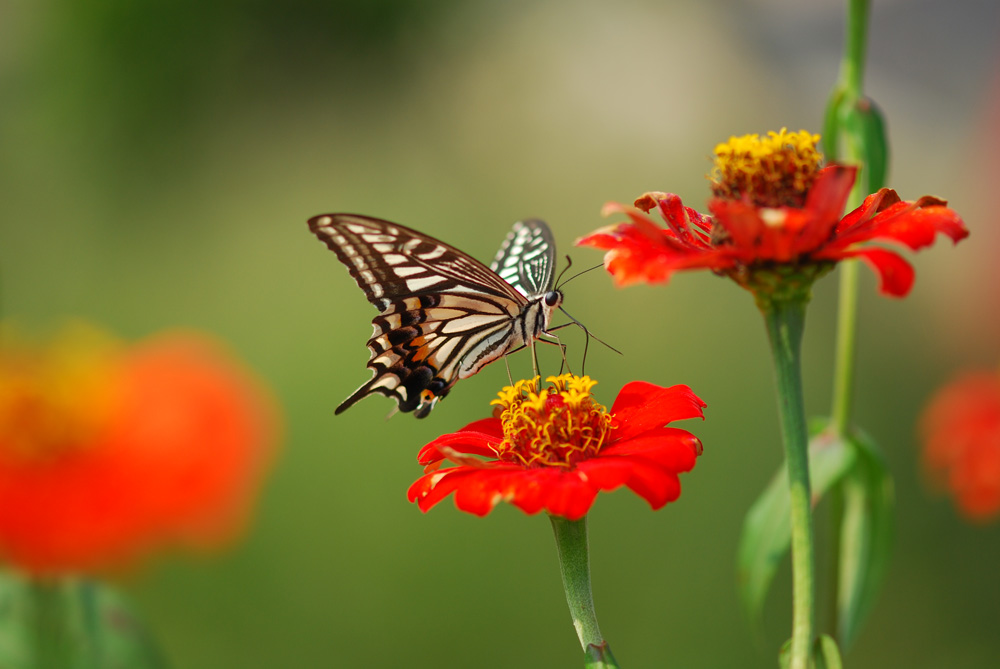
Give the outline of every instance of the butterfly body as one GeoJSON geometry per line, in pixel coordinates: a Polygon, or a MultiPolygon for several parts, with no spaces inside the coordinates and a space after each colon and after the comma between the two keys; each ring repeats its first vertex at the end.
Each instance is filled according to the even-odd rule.
{"type": "Polygon", "coordinates": [[[471,377],[492,361],[529,344],[547,332],[553,310],[561,304],[562,294],[552,288],[554,249],[551,233],[544,222],[532,220],[516,223],[490,268],[455,248],[414,230],[380,219],[351,214],[326,214],[309,219],[310,229],[334,251],[380,314],[372,320],[374,331],[368,343],[371,355],[368,365],[374,375],[335,410],[338,414],[373,392],[395,399],[400,410],[424,418],[459,379],[471,377]]]}

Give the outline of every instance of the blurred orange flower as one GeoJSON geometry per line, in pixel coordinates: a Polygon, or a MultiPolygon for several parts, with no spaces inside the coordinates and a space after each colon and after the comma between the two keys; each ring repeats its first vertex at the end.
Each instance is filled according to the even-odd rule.
{"type": "Polygon", "coordinates": [[[271,396],[248,370],[227,355],[220,344],[203,334],[180,332],[163,334],[128,347],[101,333],[75,326],[61,333],[46,349],[28,344],[0,331],[0,559],[35,574],[106,570],[127,566],[155,549],[178,545],[196,549],[217,548],[234,539],[248,519],[249,509],[274,449],[278,408],[271,396]]]}
{"type": "Polygon", "coordinates": [[[1000,375],[988,372],[966,372],[939,389],[925,408],[919,424],[924,446],[923,459],[925,468],[935,484],[947,489],[953,496],[960,511],[970,519],[984,521],[994,519],[1000,512],[1000,375]]]}

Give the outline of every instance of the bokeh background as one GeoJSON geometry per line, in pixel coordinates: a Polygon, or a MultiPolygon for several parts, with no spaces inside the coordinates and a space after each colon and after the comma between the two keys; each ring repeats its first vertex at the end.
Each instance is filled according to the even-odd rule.
{"type": "MultiPolygon", "coordinates": [[[[629,201],[645,190],[674,190],[693,206],[704,204],[710,150],[730,134],[819,127],[825,98],[837,74],[844,16],[843,2],[750,1],[594,2],[451,0],[146,0],[13,0],[0,4],[0,269],[3,316],[43,334],[73,316],[93,320],[129,338],[176,326],[198,327],[221,335],[271,383],[286,409],[286,443],[244,542],[220,558],[167,557],[123,580],[177,668],[333,667],[579,667],[580,654],[563,598],[548,521],[504,507],[482,520],[455,511],[449,500],[425,516],[405,500],[419,445],[486,414],[488,401],[507,378],[502,364],[462,383],[428,419],[384,418],[392,403],[376,397],[335,418],[333,408],[367,377],[365,344],[374,312],[333,255],[307,232],[305,218],[328,211],[364,212],[416,227],[488,260],[516,218],[544,217],[581,268],[601,258],[571,241],[605,222],[598,213],[605,200],[629,201]]],[[[924,400],[955,368],[1000,365],[997,183],[1000,179],[1000,5],[992,1],[886,0],[874,3],[866,88],[887,114],[893,153],[890,183],[909,199],[929,192],[949,199],[973,232],[957,249],[946,242],[916,257],[917,285],[903,302],[878,297],[868,272],[862,293],[856,418],[883,446],[898,483],[898,533],[894,561],[881,598],[848,661],[851,667],[972,668],[1000,666],[1000,531],[963,522],[945,499],[929,494],[919,467],[915,421],[924,400]]],[[[690,425],[706,446],[679,502],[653,514],[634,494],[602,495],[590,516],[594,589],[602,627],[624,667],[770,667],[790,625],[787,564],[768,603],[763,635],[755,636],[740,615],[734,574],[735,550],[744,513],[781,462],[770,366],[762,324],[747,293],[709,274],[677,276],[668,287],[613,288],[607,276],[595,271],[566,287],[566,308],[625,355],[593,347],[587,365],[607,403],[628,379],[690,384],[709,404],[707,421],[690,425]]],[[[808,411],[822,415],[829,406],[836,280],[818,285],[807,328],[805,368],[808,411]]],[[[527,355],[510,361],[519,374],[531,373],[527,355]]],[[[570,330],[571,357],[582,351],[582,337],[570,330]]]]}

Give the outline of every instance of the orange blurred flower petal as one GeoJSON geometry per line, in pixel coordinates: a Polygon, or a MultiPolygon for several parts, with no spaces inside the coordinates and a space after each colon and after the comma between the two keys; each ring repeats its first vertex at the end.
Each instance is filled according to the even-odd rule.
{"type": "Polygon", "coordinates": [[[76,352],[66,357],[64,345],[41,351],[24,346],[0,345],[0,556],[22,568],[39,573],[103,570],[122,567],[158,548],[177,546],[201,549],[219,547],[232,540],[245,525],[257,489],[273,453],[278,409],[266,389],[212,339],[196,333],[165,334],[133,346],[94,346],[87,338],[71,333],[61,339],[75,340],[76,352]],[[90,370],[84,379],[73,370],[82,366],[90,370]],[[81,415],[94,417],[90,423],[80,420],[81,415]],[[26,417],[30,406],[35,418],[26,417]]]}
{"type": "Polygon", "coordinates": [[[937,391],[924,410],[919,425],[924,448],[923,455],[924,467],[934,484],[952,494],[960,511],[971,520],[985,521],[995,519],[1000,513],[1000,375],[987,372],[968,372],[959,376],[937,391]]]}

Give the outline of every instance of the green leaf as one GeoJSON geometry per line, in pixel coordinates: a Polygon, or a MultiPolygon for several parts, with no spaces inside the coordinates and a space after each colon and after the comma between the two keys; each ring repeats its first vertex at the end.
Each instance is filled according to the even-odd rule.
{"type": "Polygon", "coordinates": [[[842,669],[843,665],[838,647],[835,641],[829,636],[824,634],[819,636],[815,641],[812,656],[813,666],[817,669],[842,669]]]}
{"type": "MultiPolygon", "coordinates": [[[[782,468],[749,510],[745,519],[738,554],[738,578],[743,608],[749,619],[759,624],[762,609],[773,578],[784,556],[788,552],[791,538],[789,514],[789,497],[786,471],[782,468]]],[[[825,419],[810,424],[810,475],[813,503],[844,477],[854,465],[857,451],[824,431],[829,421],[825,419]]]]}
{"type": "Polygon", "coordinates": [[[779,669],[789,669],[791,661],[791,639],[789,639],[784,642],[779,650],[779,669]]]}
{"type": "MultiPolygon", "coordinates": [[[[810,473],[813,503],[835,490],[842,505],[839,520],[837,610],[837,634],[845,650],[851,646],[874,603],[887,570],[891,552],[893,531],[893,482],[878,448],[868,436],[858,432],[841,439],[826,431],[828,420],[813,420],[810,426],[810,473]]],[[[738,570],[741,599],[745,613],[752,622],[759,625],[764,604],[775,574],[790,546],[789,501],[785,471],[781,469],[748,512],[745,520],[738,553],[738,570]]]]}
{"type": "Polygon", "coordinates": [[[843,511],[841,526],[837,601],[838,621],[838,635],[845,649],[849,648],[872,607],[887,570],[892,546],[894,493],[892,479],[877,447],[868,436],[856,433],[848,437],[848,442],[857,455],[855,464],[841,484],[843,511]]]}

